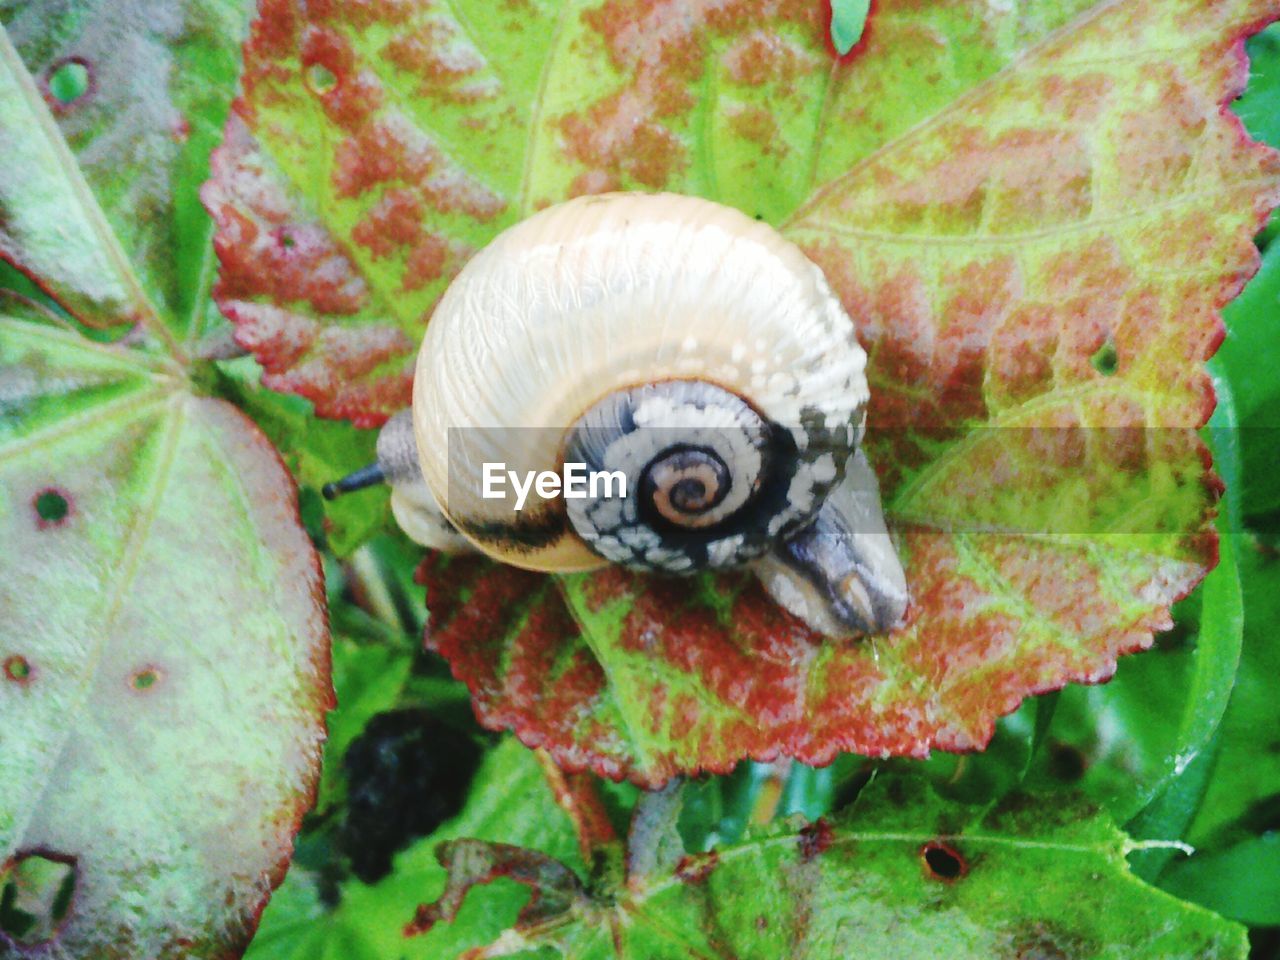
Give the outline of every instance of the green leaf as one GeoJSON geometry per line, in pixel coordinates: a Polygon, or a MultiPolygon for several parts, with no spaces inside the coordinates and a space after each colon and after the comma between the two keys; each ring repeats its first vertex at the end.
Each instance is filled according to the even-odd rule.
{"type": "Polygon", "coordinates": [[[863,35],[871,5],[871,0],[832,0],[831,5],[832,10],[831,33],[833,43],[838,54],[845,55],[859,42],[863,35]]]}
{"type": "Polygon", "coordinates": [[[514,851],[461,843],[445,847],[441,856],[455,867],[449,890],[437,906],[447,913],[473,884],[486,882],[492,870],[513,866],[541,899],[520,923],[477,956],[604,958],[771,957],[796,956],[831,958],[847,955],[852,943],[862,955],[874,957],[940,956],[986,960],[1045,957],[1061,960],[1201,960],[1246,957],[1245,930],[1202,910],[1178,901],[1132,877],[1125,863],[1126,837],[1107,820],[1074,803],[1022,799],[990,814],[944,802],[917,783],[884,777],[867,788],[851,810],[830,821],[772,829],[708,854],[686,857],[671,872],[620,888],[586,890],[543,865],[534,872],[514,851]],[[568,902],[568,908],[548,916],[556,903],[568,902]]]}
{"type": "Polygon", "coordinates": [[[1280,799],[1280,710],[1275,693],[1276,676],[1280,676],[1280,645],[1277,641],[1277,625],[1280,621],[1280,563],[1273,551],[1261,547],[1250,537],[1242,535],[1240,555],[1244,598],[1245,628],[1242,662],[1222,725],[1220,755],[1205,798],[1187,839],[1197,847],[1214,847],[1237,840],[1242,821],[1246,830],[1251,819],[1263,814],[1280,799]]]}
{"type": "Polygon", "coordinates": [[[99,205],[93,200],[79,170],[41,102],[35,86],[4,33],[0,31],[0,155],[6,159],[0,171],[0,256],[34,279],[78,319],[91,326],[107,326],[147,320],[155,316],[99,205]]]}
{"type": "Polygon", "coordinates": [[[338,556],[344,558],[390,523],[389,488],[380,487],[331,501],[320,499],[320,489],[327,483],[376,461],[376,431],[357,429],[350,424],[316,419],[312,405],[301,398],[269,391],[258,384],[262,369],[249,357],[221,364],[225,394],[252,418],[278,448],[292,474],[323,512],[323,542],[338,556]]]}
{"type": "Polygon", "coordinates": [[[1081,789],[1105,805],[1117,821],[1127,821],[1153,800],[1206,749],[1224,715],[1241,650],[1242,610],[1233,536],[1223,537],[1219,564],[1190,602],[1198,606],[1196,624],[1166,637],[1151,653],[1125,661],[1109,683],[1099,687],[1073,687],[1063,690],[1045,750],[1034,762],[1030,776],[1033,783],[1066,785],[1081,789]]]}
{"type": "Polygon", "coordinates": [[[558,804],[535,755],[510,738],[488,754],[476,774],[466,806],[457,818],[399,855],[393,873],[371,887],[352,880],[341,887],[338,904],[330,909],[321,900],[316,876],[294,869],[264,915],[261,928],[246,958],[256,960],[444,960],[493,939],[513,923],[528,897],[525,890],[511,882],[499,883],[487,889],[484,896],[471,898],[454,924],[440,926],[427,936],[406,940],[402,934],[419,903],[444,891],[447,874],[434,855],[438,843],[467,836],[523,846],[582,869],[573,824],[558,804]]]}
{"type": "Polygon", "coordinates": [[[1280,245],[1272,243],[1264,253],[1260,272],[1246,287],[1241,296],[1223,311],[1228,333],[1216,358],[1230,384],[1237,403],[1243,464],[1243,500],[1250,514],[1261,514],[1280,507],[1280,382],[1272,363],[1268,361],[1280,339],[1280,245]]]}
{"type": "MultiPolygon", "coordinates": [[[[1162,843],[1175,842],[1186,836],[1189,827],[1203,801],[1217,757],[1217,740],[1205,748],[1168,783],[1162,793],[1126,824],[1126,831],[1137,840],[1153,840],[1162,843]]],[[[1190,851],[1170,845],[1136,850],[1129,857],[1134,874],[1149,882],[1155,882],[1165,869],[1177,857],[1190,851]]]]}
{"type": "Polygon", "coordinates": [[[0,624],[0,863],[17,870],[31,854],[75,864],[71,908],[52,932],[56,952],[76,957],[224,957],[244,947],[270,890],[288,863],[298,822],[314,796],[324,712],[331,704],[323,588],[316,556],[298,523],[293,485],[273,450],[245,417],[223,401],[193,396],[168,362],[89,342],[71,330],[0,316],[0,624]]]}
{"type": "MultiPolygon", "coordinates": [[[[1123,822],[1144,814],[1142,838],[1181,840],[1205,786],[1205,764],[1201,758],[1210,746],[1227,707],[1240,657],[1243,629],[1243,612],[1237,564],[1240,478],[1239,439],[1230,389],[1218,380],[1218,405],[1204,433],[1228,489],[1217,524],[1221,534],[1219,565],[1190,597],[1175,606],[1176,630],[1161,637],[1150,654],[1122,661],[1114,678],[1106,685],[1069,688],[1061,692],[1045,719],[1023,708],[1003,721],[987,750],[979,756],[931,757],[927,767],[949,795],[972,800],[997,797],[1027,777],[1039,788],[1059,787],[1083,790],[1123,822]],[[1174,822],[1174,807],[1187,819],[1174,822]]],[[[1150,865],[1167,859],[1169,851],[1145,851],[1138,859],[1150,865]]]]}
{"type": "Polygon", "coordinates": [[[396,706],[409,678],[412,660],[408,650],[379,644],[362,644],[339,636],[334,642],[332,651],[334,687],[338,708],[330,717],[320,789],[316,805],[317,812],[323,813],[343,795],[342,761],[347,749],[374,716],[396,706]]]}
{"type": "Polygon", "coordinates": [[[1222,850],[1193,856],[1185,861],[1173,864],[1161,878],[1161,887],[1174,895],[1206,907],[1240,922],[1258,926],[1280,926],[1280,833],[1270,833],[1254,837],[1222,850]]]}

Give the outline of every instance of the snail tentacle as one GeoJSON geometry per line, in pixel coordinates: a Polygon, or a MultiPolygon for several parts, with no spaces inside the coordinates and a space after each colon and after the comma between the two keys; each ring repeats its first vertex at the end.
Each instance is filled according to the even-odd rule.
{"type": "Polygon", "coordinates": [[[323,487],[322,494],[328,500],[382,483],[391,485],[390,505],[398,526],[414,541],[424,546],[449,552],[469,552],[475,549],[466,538],[462,537],[440,508],[434,495],[423,479],[412,424],[412,411],[405,409],[392,416],[380,430],[377,440],[375,462],[323,487]]]}

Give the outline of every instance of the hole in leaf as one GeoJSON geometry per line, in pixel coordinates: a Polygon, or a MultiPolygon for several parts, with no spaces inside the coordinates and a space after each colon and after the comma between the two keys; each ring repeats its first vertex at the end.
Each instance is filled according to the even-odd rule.
{"type": "Polygon", "coordinates": [[[69,58],[52,66],[48,75],[47,83],[49,92],[58,107],[63,108],[69,107],[78,101],[89,92],[91,79],[87,62],[78,58],[69,58]]]}
{"type": "Polygon", "coordinates": [[[4,660],[3,669],[6,678],[11,681],[21,683],[29,682],[33,671],[30,663],[23,655],[13,655],[4,660]]]}
{"type": "Polygon", "coordinates": [[[968,873],[968,866],[961,854],[952,847],[944,843],[936,841],[927,844],[921,848],[921,855],[928,873],[934,879],[948,883],[962,878],[968,873]]]}
{"type": "Polygon", "coordinates": [[[0,931],[20,945],[29,946],[44,944],[56,938],[69,913],[75,891],[77,872],[74,859],[53,855],[19,854],[0,871],[0,931]]]}
{"type": "Polygon", "coordinates": [[[151,667],[147,667],[135,673],[131,679],[131,685],[135,690],[144,691],[153,687],[160,680],[160,675],[159,671],[151,667]]]}
{"type": "Polygon", "coordinates": [[[304,81],[309,90],[317,96],[323,96],[335,89],[338,83],[337,76],[329,69],[320,63],[313,63],[305,68],[304,75],[304,81]]]}
{"type": "Polygon", "coordinates": [[[1108,338],[1090,358],[1091,365],[1104,376],[1113,376],[1118,370],[1118,354],[1114,343],[1108,338]]]}
{"type": "Polygon", "coordinates": [[[70,502],[66,494],[55,488],[47,488],[37,493],[33,501],[33,506],[37,516],[37,524],[40,529],[60,525],[65,522],[70,512],[70,502]]]}
{"type": "Polygon", "coordinates": [[[1062,782],[1074,783],[1082,779],[1087,771],[1088,763],[1086,756],[1079,748],[1069,744],[1059,742],[1051,745],[1048,752],[1048,764],[1051,775],[1062,782]]]}

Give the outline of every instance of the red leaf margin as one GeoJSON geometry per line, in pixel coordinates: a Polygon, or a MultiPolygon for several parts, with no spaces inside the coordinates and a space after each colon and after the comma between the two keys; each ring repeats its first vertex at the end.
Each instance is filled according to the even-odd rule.
{"type": "Polygon", "coordinates": [[[316,742],[316,754],[308,780],[288,813],[287,833],[293,840],[282,853],[274,868],[265,877],[266,884],[257,907],[246,916],[241,942],[228,950],[226,960],[237,960],[248,948],[259,928],[263,914],[276,890],[283,883],[294,857],[296,840],[307,814],[314,809],[320,794],[322,749],[329,736],[328,714],[339,707],[332,672],[332,636],[322,558],[307,534],[301,517],[298,485],[278,450],[257,423],[226,401],[214,400],[240,421],[239,425],[258,448],[267,451],[281,478],[280,497],[287,506],[287,519],[301,534],[309,555],[312,574],[310,581],[310,596],[320,615],[321,641],[313,647],[311,659],[318,685],[313,709],[319,718],[320,735],[316,742]]]}

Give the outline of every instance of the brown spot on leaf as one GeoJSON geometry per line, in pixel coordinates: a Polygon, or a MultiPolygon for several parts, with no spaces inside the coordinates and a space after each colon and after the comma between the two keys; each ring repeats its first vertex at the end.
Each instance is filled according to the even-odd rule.
{"type": "Polygon", "coordinates": [[[435,234],[425,234],[410,252],[401,288],[406,291],[417,290],[438,279],[456,271],[458,264],[466,259],[466,252],[456,249],[446,240],[435,234]]]}
{"type": "Polygon", "coordinates": [[[130,678],[129,684],[132,690],[141,693],[153,690],[161,679],[162,675],[159,669],[153,666],[147,666],[136,671],[130,678]]]}
{"type": "Polygon", "coordinates": [[[383,56],[393,64],[421,79],[416,91],[418,96],[434,99],[444,103],[463,104],[478,102],[493,92],[490,88],[471,79],[484,68],[484,62],[463,39],[454,26],[441,20],[435,20],[419,27],[416,33],[401,33],[394,36],[382,49],[383,56]]]}
{"type": "Polygon", "coordinates": [[[683,883],[691,885],[699,885],[705,881],[718,864],[718,854],[712,851],[702,853],[685,855],[677,864],[674,871],[677,878],[683,883]]]}
{"type": "Polygon", "coordinates": [[[968,862],[954,846],[946,842],[939,840],[925,844],[920,850],[920,857],[927,877],[945,883],[952,883],[964,878],[969,870],[968,862]]]}
{"type": "Polygon", "coordinates": [[[81,56],[69,56],[56,61],[49,66],[43,75],[41,87],[45,100],[55,114],[65,114],[80,107],[92,97],[96,90],[96,75],[88,59],[81,56]]]}
{"type": "Polygon", "coordinates": [[[489,883],[502,876],[528,887],[531,896],[517,917],[516,929],[520,929],[537,924],[564,913],[585,896],[582,885],[574,873],[558,861],[541,853],[510,845],[471,839],[443,842],[437,849],[437,858],[448,874],[446,888],[437,901],[419,906],[414,917],[404,928],[404,937],[410,937],[428,933],[440,920],[449,921],[455,917],[469,891],[475,886],[489,883]]]}
{"type": "Polygon", "coordinates": [[[764,153],[781,155],[787,152],[787,145],[780,139],[777,119],[770,110],[759,106],[748,106],[730,110],[728,113],[730,129],[738,136],[755,144],[764,153]]]}
{"type": "Polygon", "coordinates": [[[408,21],[417,7],[415,0],[308,0],[306,7],[307,13],[313,20],[320,22],[339,22],[363,31],[375,25],[393,27],[402,25],[408,21]]]}
{"type": "Polygon", "coordinates": [[[34,678],[34,669],[29,660],[24,656],[17,654],[5,658],[3,665],[3,671],[7,680],[23,685],[31,683],[34,678]]]}
{"type": "Polygon", "coordinates": [[[1100,951],[1100,944],[1073,931],[1068,931],[1049,921],[1041,921],[1022,923],[1023,928],[1010,936],[1007,948],[1002,951],[998,960],[1073,960],[1080,958],[1097,956],[1100,951]]]}
{"type": "MultiPolygon", "coordinates": [[[[677,132],[697,103],[696,88],[706,69],[720,69],[706,54],[711,36],[739,37],[759,22],[759,11],[743,0],[714,5],[685,5],[666,0],[635,3],[624,0],[609,0],[599,8],[582,13],[583,22],[600,36],[612,64],[629,82],[557,121],[567,155],[597,175],[654,189],[666,186],[690,164],[689,146],[677,132]]],[[[776,29],[756,31],[754,43],[728,53],[728,68],[748,84],[772,67],[774,82],[784,82],[799,58],[787,52],[790,41],[774,42],[767,38],[792,26],[819,40],[824,36],[819,4],[786,0],[769,12],[776,29]],[[761,67],[749,63],[752,52],[764,54],[765,62],[761,67]]],[[[757,118],[749,121],[757,132],[762,122],[757,118]]]]}
{"type": "Polygon", "coordinates": [[[795,46],[787,37],[776,31],[756,30],[734,39],[723,55],[723,65],[733,82],[747,86],[760,86],[772,82],[788,82],[813,64],[813,52],[795,46]]]}
{"type": "Polygon", "coordinates": [[[801,829],[797,838],[801,861],[807,863],[824,853],[830,848],[835,838],[834,831],[830,823],[824,817],[819,819],[801,829]]]}
{"type": "Polygon", "coordinates": [[[47,487],[37,492],[32,499],[32,508],[35,515],[37,529],[45,530],[62,526],[67,523],[73,514],[74,502],[66,491],[57,487],[47,487]]]}
{"type": "Polygon", "coordinates": [[[358,129],[370,115],[382,105],[383,95],[380,82],[372,71],[358,68],[349,42],[343,35],[328,27],[308,26],[302,37],[301,62],[306,84],[320,99],[327,116],[339,126],[348,130],[358,129]]]}

